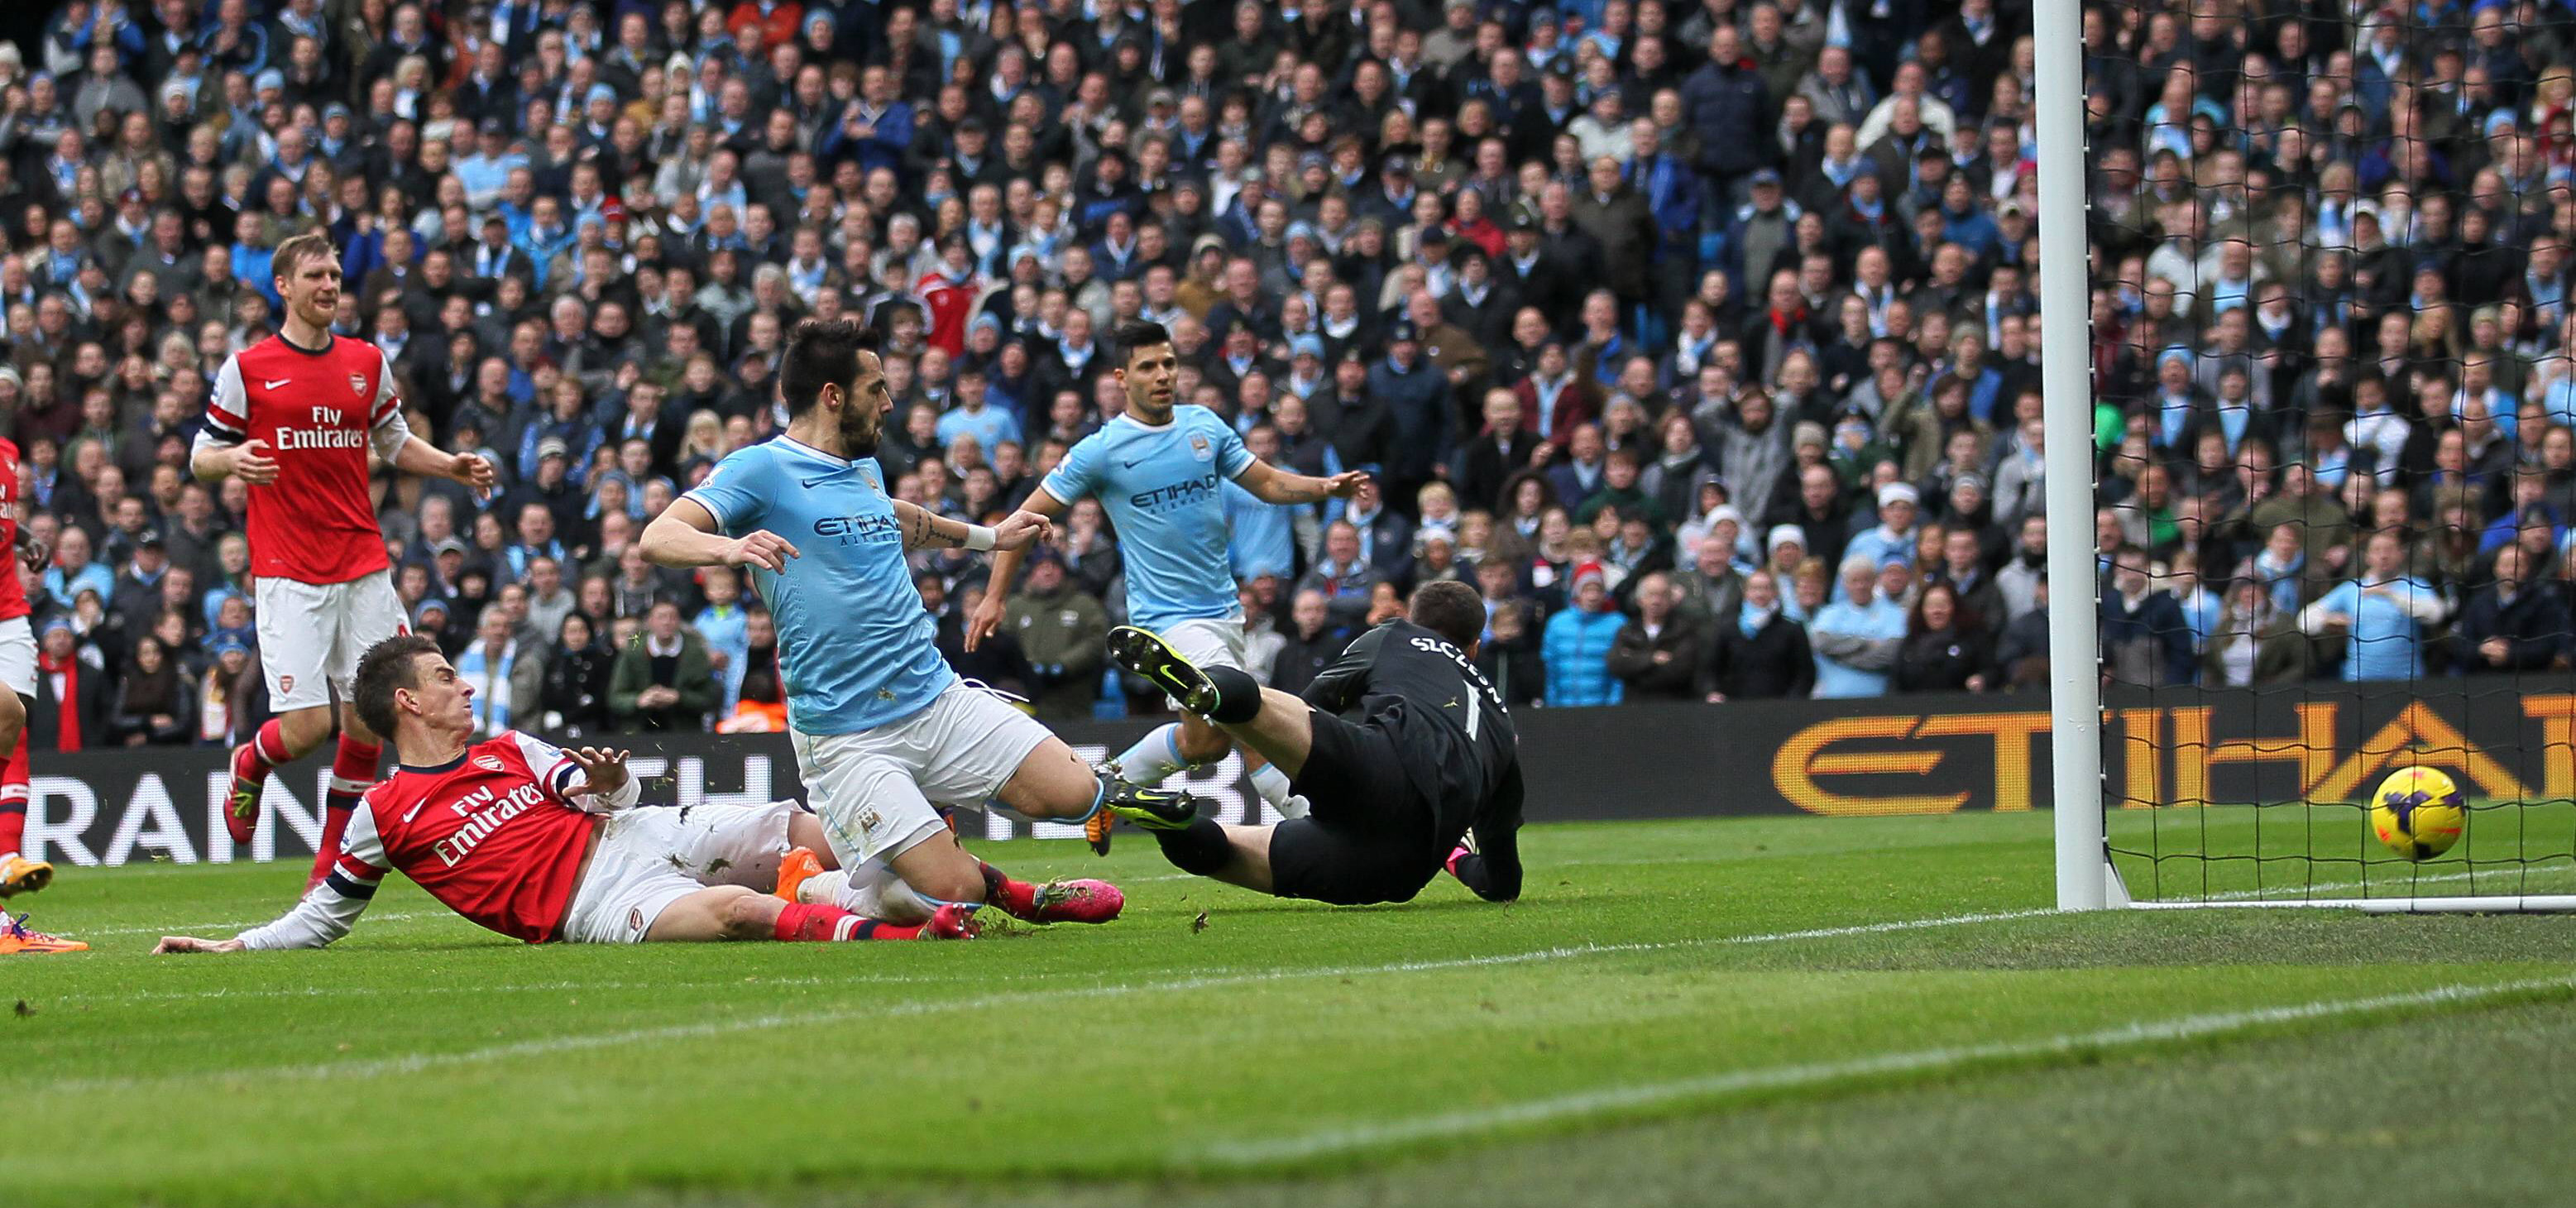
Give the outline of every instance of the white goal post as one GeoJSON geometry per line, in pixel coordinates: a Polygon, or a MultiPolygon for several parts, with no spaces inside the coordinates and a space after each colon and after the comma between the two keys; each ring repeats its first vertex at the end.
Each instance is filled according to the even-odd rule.
{"type": "MultiPolygon", "coordinates": [[[[2252,859],[2257,885],[2250,891],[2210,892],[2205,874],[2197,894],[2134,901],[2114,859],[2110,830],[2111,790],[2104,777],[2104,720],[2099,627],[2101,578],[2094,549],[2096,477],[2089,217],[2090,150],[2087,146],[2083,0],[2034,0],[2039,269],[2048,551],[2050,665],[2056,898],[2058,909],[2246,907],[2347,909],[2375,913],[2478,913],[2576,911],[2576,893],[2532,893],[2527,884],[2493,895],[2456,892],[2480,873],[2390,873],[2371,884],[2366,858],[2361,881],[2319,885],[2313,871],[2321,852],[2306,851],[2307,884],[2292,878],[2266,890],[2261,883],[2265,860],[2302,860],[2301,856],[2265,856],[2258,822],[2252,859]],[[2409,892],[2418,886],[2450,889],[2447,894],[2409,892]],[[2324,890],[2358,890],[2360,896],[2328,896],[2324,890]]],[[[2361,811],[2344,809],[2336,822],[2358,842],[2361,811]]],[[[2255,809],[2313,812],[2320,806],[2293,801],[2255,809]]],[[[2135,801],[2149,814],[2195,807],[2135,801]]],[[[2329,863],[2356,863],[2338,854],[2329,863]]]]}

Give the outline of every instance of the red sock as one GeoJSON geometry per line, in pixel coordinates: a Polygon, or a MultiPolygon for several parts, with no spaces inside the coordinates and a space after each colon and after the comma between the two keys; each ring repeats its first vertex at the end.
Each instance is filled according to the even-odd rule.
{"type": "Polygon", "coordinates": [[[292,761],[279,719],[273,718],[261,725],[253,739],[245,748],[248,764],[247,769],[236,764],[236,775],[247,774],[248,778],[262,781],[276,766],[292,761]]]}
{"type": "Polygon", "coordinates": [[[1016,917],[1029,918],[1037,909],[1037,886],[1027,882],[1014,880],[990,864],[979,862],[987,889],[987,902],[1016,917]]]}
{"type": "Polygon", "coordinates": [[[374,783],[381,752],[379,744],[360,745],[344,731],[338,740],[331,776],[325,796],[325,817],[310,880],[318,881],[331,871],[348,822],[362,794],[374,783]]]}
{"type": "Polygon", "coordinates": [[[918,937],[920,926],[899,926],[870,919],[830,905],[796,903],[785,906],[774,924],[773,939],[785,942],[817,942],[879,940],[908,940],[918,937]]]}
{"type": "Polygon", "coordinates": [[[4,765],[0,765],[0,855],[13,854],[21,850],[26,813],[30,802],[28,746],[23,728],[14,749],[4,765]]]}

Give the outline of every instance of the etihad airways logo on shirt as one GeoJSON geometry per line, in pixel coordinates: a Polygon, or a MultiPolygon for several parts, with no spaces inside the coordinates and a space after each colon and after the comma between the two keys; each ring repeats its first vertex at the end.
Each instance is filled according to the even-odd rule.
{"type": "Polygon", "coordinates": [[[813,530],[818,537],[834,539],[841,545],[872,544],[901,542],[900,524],[892,514],[877,516],[824,517],[814,521],[813,530]]]}
{"type": "Polygon", "coordinates": [[[1217,474],[1211,473],[1164,486],[1134,493],[1130,497],[1131,505],[1141,511],[1161,513],[1202,503],[1213,497],[1221,480],[1217,474]]]}
{"type": "Polygon", "coordinates": [[[315,450],[364,448],[367,442],[367,433],[347,425],[345,412],[336,408],[315,407],[309,409],[313,427],[296,427],[281,425],[275,430],[275,445],[280,450],[315,450]]]}

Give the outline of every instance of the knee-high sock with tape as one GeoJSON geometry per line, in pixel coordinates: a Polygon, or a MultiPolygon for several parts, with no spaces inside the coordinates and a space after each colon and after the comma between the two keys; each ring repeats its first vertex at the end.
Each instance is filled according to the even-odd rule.
{"type": "Polygon", "coordinates": [[[23,831],[30,799],[29,762],[26,736],[22,728],[14,749],[0,769],[0,857],[21,852],[23,831]]]}
{"type": "Polygon", "coordinates": [[[1293,793],[1288,775],[1274,765],[1264,764],[1248,777],[1253,788],[1262,799],[1286,818],[1299,818],[1308,815],[1310,805],[1304,797],[1293,793]]]}
{"type": "Polygon", "coordinates": [[[919,926],[900,926],[860,916],[835,906],[797,903],[784,906],[773,927],[773,939],[786,942],[816,942],[915,939],[921,930],[919,926]]]}
{"type": "Polygon", "coordinates": [[[361,797],[374,784],[381,755],[381,744],[362,744],[345,732],[338,736],[333,765],[325,798],[325,816],[310,879],[317,881],[328,874],[336,861],[340,844],[348,823],[361,797]]]}
{"type": "Polygon", "coordinates": [[[1121,779],[1140,786],[1153,787],[1174,774],[1195,766],[1181,755],[1179,747],[1180,726],[1176,723],[1167,723],[1152,730],[1116,758],[1121,779]]]}
{"type": "Polygon", "coordinates": [[[1232,845],[1221,825],[1206,817],[1200,817],[1183,829],[1151,831],[1167,860],[1182,871],[1200,876],[1212,876],[1223,869],[1232,857],[1232,845]]]}
{"type": "Polygon", "coordinates": [[[1258,716],[1263,706],[1263,690],[1258,681],[1248,673],[1237,668],[1219,666],[1203,669],[1203,673],[1217,691],[1217,702],[1207,715],[1211,721],[1228,725],[1249,723],[1258,716]]]}

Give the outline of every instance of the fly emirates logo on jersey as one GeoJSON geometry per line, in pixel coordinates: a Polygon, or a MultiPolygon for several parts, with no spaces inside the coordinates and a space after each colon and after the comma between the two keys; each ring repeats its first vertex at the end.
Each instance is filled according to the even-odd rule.
{"type": "Polygon", "coordinates": [[[530,808],[548,800],[541,786],[532,781],[518,784],[504,794],[496,794],[492,786],[477,787],[446,807],[465,820],[454,833],[434,844],[431,850],[446,867],[456,867],[489,835],[530,808]]]}
{"type": "Polygon", "coordinates": [[[362,427],[351,426],[345,412],[338,408],[313,407],[309,409],[312,427],[279,425],[275,432],[277,448],[281,450],[322,450],[364,448],[369,437],[362,427]]]}

